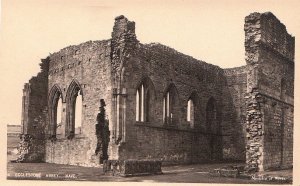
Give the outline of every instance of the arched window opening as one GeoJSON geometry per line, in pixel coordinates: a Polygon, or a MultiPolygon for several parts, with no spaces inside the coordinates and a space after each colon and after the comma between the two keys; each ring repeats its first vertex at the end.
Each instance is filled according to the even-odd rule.
{"type": "Polygon", "coordinates": [[[144,90],[144,86],[142,83],[141,86],[137,89],[136,100],[137,98],[136,106],[137,110],[136,111],[136,121],[141,121],[142,123],[145,119],[144,114],[145,107],[144,102],[145,102],[144,97],[145,99],[144,90]]]}
{"type": "Polygon", "coordinates": [[[190,125],[191,128],[194,128],[198,126],[199,128],[199,123],[195,123],[199,121],[199,114],[195,114],[198,113],[199,113],[198,108],[198,101],[199,99],[197,94],[194,90],[189,98],[187,104],[187,121],[190,125]]]}
{"type": "Polygon", "coordinates": [[[62,96],[60,88],[56,85],[54,85],[51,89],[50,93],[49,94],[49,99],[48,103],[49,107],[49,120],[48,133],[50,138],[54,138],[54,139],[58,136],[56,135],[60,135],[63,133],[60,133],[59,129],[61,125],[62,104],[62,96]]]}
{"type": "Polygon", "coordinates": [[[155,97],[155,92],[154,87],[150,79],[148,78],[146,78],[141,84],[138,88],[136,92],[136,121],[144,122],[148,122],[153,119],[151,117],[151,112],[153,111],[153,107],[152,107],[151,103],[153,104],[155,97]]]}
{"type": "Polygon", "coordinates": [[[73,138],[76,134],[81,134],[82,132],[82,125],[81,127],[82,120],[81,115],[82,117],[82,102],[83,100],[82,93],[81,89],[79,85],[80,84],[73,80],[68,89],[66,97],[67,108],[67,119],[66,130],[66,134],[68,138],[69,139],[73,138]]]}
{"type": "Polygon", "coordinates": [[[81,126],[82,122],[82,95],[80,95],[80,92],[78,92],[77,97],[75,101],[75,128],[75,135],[77,134],[81,134],[82,132],[82,124],[81,126]]]}
{"type": "Polygon", "coordinates": [[[164,97],[163,102],[163,108],[164,106],[163,113],[163,119],[164,123],[170,125],[174,125],[177,121],[178,115],[177,110],[178,98],[177,91],[174,85],[172,84],[169,88],[164,97]]]}
{"type": "Polygon", "coordinates": [[[58,101],[56,109],[56,134],[57,136],[61,136],[63,134],[62,127],[62,99],[61,97],[58,101]]]}
{"type": "Polygon", "coordinates": [[[194,117],[195,113],[194,102],[191,98],[188,100],[187,109],[187,120],[190,124],[191,128],[195,127],[194,126],[194,117]]]}

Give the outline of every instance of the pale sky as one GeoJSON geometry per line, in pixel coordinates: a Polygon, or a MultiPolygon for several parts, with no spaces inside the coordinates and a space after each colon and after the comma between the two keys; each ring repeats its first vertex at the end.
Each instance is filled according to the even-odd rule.
{"type": "Polygon", "coordinates": [[[1,80],[0,101],[1,105],[0,124],[21,124],[21,106],[23,85],[33,76],[39,72],[40,59],[69,45],[76,45],[89,40],[101,40],[110,38],[115,17],[122,14],[132,21],[136,21],[136,30],[137,38],[143,43],[157,42],[171,47],[181,52],[212,64],[225,68],[245,65],[244,54],[244,17],[255,11],[262,12],[271,11],[281,22],[285,24],[289,33],[296,37],[296,62],[299,58],[300,38],[300,1],[296,0],[289,1],[267,0],[189,0],[142,1],[118,0],[111,1],[95,0],[29,0],[25,1],[17,0],[2,0],[2,5],[0,29],[0,64],[1,80]]]}

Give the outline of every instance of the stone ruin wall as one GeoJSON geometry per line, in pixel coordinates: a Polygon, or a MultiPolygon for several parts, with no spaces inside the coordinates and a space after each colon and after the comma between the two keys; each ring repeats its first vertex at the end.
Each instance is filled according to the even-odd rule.
{"type": "Polygon", "coordinates": [[[245,160],[244,143],[235,143],[241,138],[242,132],[236,132],[237,128],[241,130],[242,126],[240,123],[236,123],[237,119],[232,103],[232,97],[231,93],[226,86],[226,78],[222,69],[216,66],[195,59],[189,56],[180,53],[170,48],[160,44],[139,44],[137,54],[133,56],[129,62],[124,64],[125,68],[130,70],[125,70],[124,83],[126,86],[127,95],[126,130],[126,141],[120,148],[120,158],[129,159],[135,158],[142,159],[148,158],[161,159],[166,163],[184,163],[214,161],[210,159],[209,153],[209,134],[206,129],[206,106],[209,98],[213,97],[216,99],[217,115],[217,119],[220,125],[221,131],[215,138],[219,141],[221,148],[221,159],[245,160]],[[155,99],[151,102],[152,110],[149,122],[136,122],[135,117],[136,109],[136,91],[138,86],[145,77],[152,81],[155,92],[155,99]],[[168,87],[172,82],[177,89],[179,105],[176,109],[178,119],[175,126],[166,126],[163,122],[163,99],[168,87]],[[190,124],[186,121],[187,105],[188,99],[194,91],[198,96],[198,110],[195,112],[199,114],[195,121],[194,128],[190,128],[190,124]],[[226,106],[227,103],[231,105],[226,106]]]}
{"type": "MultiPolygon", "coordinates": [[[[99,157],[95,153],[97,142],[95,128],[96,120],[100,105],[100,99],[104,99],[106,102],[106,108],[108,112],[108,120],[111,120],[111,116],[110,112],[111,108],[111,93],[112,89],[111,84],[110,56],[111,52],[110,47],[111,42],[108,40],[103,41],[91,41],[75,46],[71,46],[63,49],[56,53],[50,55],[50,58],[48,94],[50,94],[51,88],[55,85],[59,87],[62,92],[63,103],[62,106],[63,110],[62,115],[62,126],[65,130],[66,122],[66,95],[69,87],[72,81],[78,82],[81,90],[83,99],[82,104],[82,133],[77,135],[72,139],[68,139],[63,129],[63,134],[55,140],[49,140],[49,128],[47,129],[48,135],[46,147],[46,162],[64,164],[70,164],[88,166],[95,166],[99,165],[99,157]]],[[[48,126],[50,125],[48,121],[48,126]]]]}
{"type": "Polygon", "coordinates": [[[22,125],[21,129],[22,139],[24,139],[26,135],[31,139],[28,144],[29,145],[24,145],[24,142],[27,143],[27,140],[21,142],[21,148],[19,149],[21,154],[20,157],[24,155],[25,159],[21,158],[20,161],[40,162],[45,160],[45,130],[47,118],[47,99],[48,81],[48,77],[49,59],[47,58],[41,60],[40,66],[42,71],[36,76],[31,78],[28,83],[24,85],[22,101],[22,119],[21,123],[22,125]]]}
{"type": "MultiPolygon", "coordinates": [[[[122,16],[116,18],[114,29],[111,40],[88,42],[75,46],[71,46],[51,55],[42,64],[42,72],[25,85],[24,90],[22,122],[24,133],[32,134],[42,139],[46,138],[46,145],[41,141],[35,143],[41,145],[42,152],[37,154],[45,155],[45,161],[54,163],[75,164],[87,166],[98,166],[100,157],[95,156],[95,151],[97,140],[95,133],[96,116],[99,111],[99,99],[106,99],[106,108],[110,124],[111,138],[109,153],[110,159],[152,158],[161,159],[170,163],[180,163],[203,162],[209,160],[208,149],[208,135],[205,127],[206,121],[206,105],[210,97],[215,97],[217,109],[217,119],[220,125],[220,135],[216,138],[221,147],[222,159],[246,160],[249,169],[262,170],[272,168],[292,167],[293,137],[294,38],[287,34],[285,27],[270,13],[261,14],[253,13],[245,18],[245,30],[246,34],[245,45],[247,66],[228,69],[222,69],[182,54],[168,47],[158,44],[140,44],[136,38],[134,24],[122,16]],[[54,84],[61,89],[64,100],[69,86],[74,79],[79,83],[83,96],[83,109],[82,120],[83,134],[72,139],[61,138],[56,140],[49,140],[49,129],[45,128],[45,124],[49,125],[47,110],[48,96],[54,84]],[[145,77],[151,79],[155,90],[155,99],[152,103],[152,113],[150,122],[135,122],[135,96],[137,87],[145,77]],[[176,108],[178,119],[175,126],[165,126],[162,121],[163,107],[163,96],[171,82],[176,86],[180,106],[176,108]],[[199,115],[192,130],[186,120],[187,100],[194,91],[198,94],[199,115]]],[[[66,119],[64,112],[62,116],[64,126],[66,119]]],[[[67,108],[63,102],[63,109],[67,108]]]]}
{"type": "Polygon", "coordinates": [[[255,169],[262,170],[291,167],[293,156],[293,114],[294,104],[293,100],[294,96],[294,46],[295,42],[294,37],[288,34],[284,25],[271,13],[266,13],[262,14],[254,13],[246,17],[245,22],[245,30],[246,38],[245,42],[246,56],[246,61],[249,67],[248,75],[247,118],[247,136],[248,140],[247,149],[247,163],[250,169],[255,169]]]}
{"type": "Polygon", "coordinates": [[[225,118],[230,118],[231,122],[235,123],[235,130],[233,130],[233,135],[234,139],[232,141],[237,147],[237,153],[241,155],[237,159],[245,161],[246,155],[246,150],[245,146],[246,142],[246,102],[245,98],[247,91],[247,74],[248,68],[246,65],[244,66],[232,68],[224,69],[224,74],[226,77],[226,82],[225,91],[227,95],[230,95],[225,104],[224,102],[224,109],[228,110],[225,118]]]}
{"type": "MultiPolygon", "coordinates": [[[[116,154],[109,159],[122,159],[122,155],[120,155],[121,147],[125,142],[127,137],[126,132],[126,128],[128,124],[126,121],[127,115],[127,96],[128,92],[123,82],[125,74],[125,71],[127,67],[124,66],[132,56],[136,53],[136,49],[138,42],[135,33],[135,22],[130,21],[122,15],[115,18],[115,21],[112,34],[111,45],[111,63],[112,81],[112,85],[114,88],[112,94],[113,94],[112,103],[112,115],[114,116],[111,121],[111,140],[110,142],[111,154],[116,154]]],[[[130,71],[126,73],[131,73],[130,71]]]]}
{"type": "Polygon", "coordinates": [[[272,156],[272,158],[264,158],[264,169],[277,168],[285,168],[293,166],[293,120],[294,98],[294,54],[295,38],[288,34],[284,25],[273,15],[262,15],[261,21],[262,37],[263,48],[261,46],[261,64],[258,83],[260,92],[265,95],[265,107],[264,111],[265,127],[264,147],[266,156],[272,156]]]}

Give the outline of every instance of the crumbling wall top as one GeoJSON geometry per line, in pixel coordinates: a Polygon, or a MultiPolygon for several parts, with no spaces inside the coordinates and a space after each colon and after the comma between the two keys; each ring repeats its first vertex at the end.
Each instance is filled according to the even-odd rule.
{"type": "Polygon", "coordinates": [[[265,47],[272,50],[283,57],[290,61],[294,62],[295,43],[295,39],[292,35],[287,32],[286,26],[270,12],[262,13],[253,12],[245,18],[245,23],[244,28],[246,36],[245,39],[246,52],[249,46],[248,50],[252,48],[253,49],[259,45],[265,47]]]}
{"type": "Polygon", "coordinates": [[[181,60],[183,64],[186,63],[185,65],[190,65],[200,67],[204,69],[211,70],[216,72],[221,71],[223,71],[223,69],[216,65],[211,64],[201,60],[196,59],[191,56],[184,54],[172,48],[162,44],[158,43],[150,43],[148,44],[140,44],[140,48],[144,49],[145,53],[146,52],[145,56],[149,55],[153,55],[156,54],[160,56],[176,56],[177,59],[181,59],[181,60]]]}
{"type": "Polygon", "coordinates": [[[130,34],[135,35],[135,22],[131,21],[128,21],[128,20],[125,16],[121,15],[117,17],[116,16],[115,21],[112,34],[112,38],[118,38],[125,34],[130,34]]]}

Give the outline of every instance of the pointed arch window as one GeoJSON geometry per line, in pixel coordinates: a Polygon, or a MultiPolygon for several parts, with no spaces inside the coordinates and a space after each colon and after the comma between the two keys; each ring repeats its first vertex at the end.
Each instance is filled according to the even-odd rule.
{"type": "Polygon", "coordinates": [[[150,104],[154,102],[155,96],[155,90],[152,82],[149,78],[145,78],[137,89],[136,92],[136,121],[145,122],[149,122],[151,119],[152,121],[151,114],[153,111],[153,106],[150,104]]]}
{"type": "Polygon", "coordinates": [[[144,90],[145,92],[144,87],[144,86],[142,83],[141,86],[137,89],[136,96],[136,121],[142,121],[142,123],[145,119],[144,114],[145,107],[144,102],[145,104],[144,96],[145,98],[144,90]]]}
{"type": "Polygon", "coordinates": [[[67,121],[66,126],[66,134],[69,139],[73,138],[74,136],[82,133],[82,117],[81,119],[82,113],[82,103],[83,99],[82,95],[82,91],[78,82],[74,80],[70,85],[67,92],[66,98],[67,110],[66,117],[67,121]]]}
{"type": "Polygon", "coordinates": [[[62,103],[62,94],[60,89],[58,85],[54,85],[51,89],[49,96],[49,103],[48,101],[49,109],[49,129],[48,129],[50,137],[52,138],[56,138],[60,133],[59,129],[61,124],[62,103]]]}
{"type": "Polygon", "coordinates": [[[171,84],[168,89],[168,90],[165,94],[163,101],[163,122],[166,124],[172,125],[176,123],[177,122],[178,114],[177,109],[178,111],[178,96],[177,91],[174,85],[172,84],[171,84]]]}
{"type": "Polygon", "coordinates": [[[61,136],[63,133],[62,128],[63,130],[62,125],[62,98],[59,98],[56,108],[56,133],[57,136],[61,136]]]}
{"type": "Polygon", "coordinates": [[[187,104],[187,120],[190,124],[191,128],[195,127],[194,126],[194,117],[195,113],[194,102],[190,97],[187,104]]]}
{"type": "Polygon", "coordinates": [[[74,123],[75,127],[75,135],[77,134],[81,134],[82,132],[82,96],[80,91],[79,91],[76,98],[75,105],[75,119],[74,123]]]}
{"type": "Polygon", "coordinates": [[[194,128],[195,126],[196,121],[199,121],[199,115],[197,118],[196,111],[197,113],[200,112],[196,109],[198,109],[197,104],[198,106],[198,96],[196,92],[194,91],[189,98],[187,104],[187,121],[190,125],[191,128],[194,128]]]}

